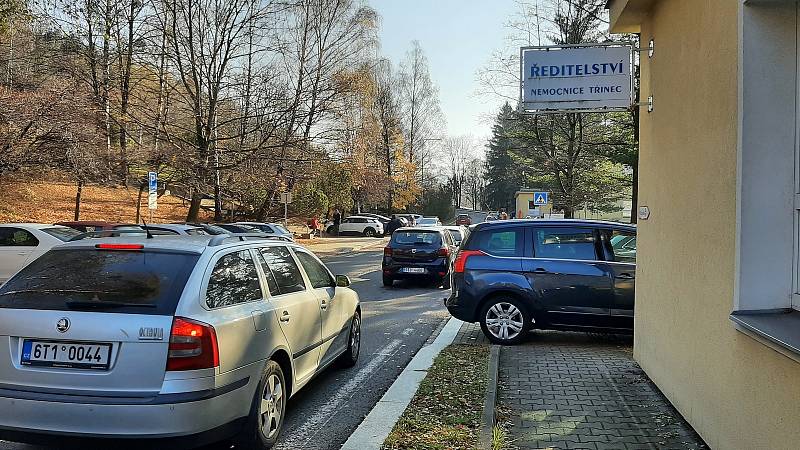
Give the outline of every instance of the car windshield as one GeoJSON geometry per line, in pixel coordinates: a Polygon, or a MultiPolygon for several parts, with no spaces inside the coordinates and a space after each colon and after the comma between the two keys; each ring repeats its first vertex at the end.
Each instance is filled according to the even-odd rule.
{"type": "Polygon", "coordinates": [[[283,226],[278,224],[271,224],[271,226],[278,230],[283,234],[291,234],[291,232],[283,226]]]}
{"type": "Polygon", "coordinates": [[[170,315],[174,313],[183,288],[199,256],[158,252],[142,252],[84,249],[61,249],[50,251],[26,267],[0,288],[0,308],[55,310],[80,309],[84,310],[140,313],[170,315]]]}
{"type": "Polygon", "coordinates": [[[400,231],[394,233],[391,238],[392,243],[403,245],[441,245],[441,237],[439,233],[433,231],[429,232],[423,231],[400,231]]]}
{"type": "Polygon", "coordinates": [[[64,242],[68,241],[72,238],[81,234],[81,232],[72,228],[66,227],[53,227],[51,228],[44,228],[40,230],[64,242]]]}
{"type": "Polygon", "coordinates": [[[460,230],[456,229],[449,229],[449,231],[451,234],[453,238],[457,243],[461,241],[463,238],[460,230]]]}
{"type": "Polygon", "coordinates": [[[438,219],[434,218],[422,218],[418,220],[419,225],[420,224],[436,224],[438,221],[438,219]]]}

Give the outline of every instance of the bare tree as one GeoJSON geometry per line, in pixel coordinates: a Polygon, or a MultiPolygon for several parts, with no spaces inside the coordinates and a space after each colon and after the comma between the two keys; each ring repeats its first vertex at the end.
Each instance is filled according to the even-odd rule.
{"type": "Polygon", "coordinates": [[[436,133],[434,130],[443,128],[443,119],[439,105],[438,90],[431,80],[427,59],[419,42],[414,40],[411,49],[407,52],[405,60],[400,64],[398,79],[399,89],[407,152],[410,162],[416,162],[417,154],[424,151],[427,139],[432,137],[436,133]]]}

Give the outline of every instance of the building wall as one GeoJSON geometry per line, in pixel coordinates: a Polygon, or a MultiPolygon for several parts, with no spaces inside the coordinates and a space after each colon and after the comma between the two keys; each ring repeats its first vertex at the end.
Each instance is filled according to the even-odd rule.
{"type": "Polygon", "coordinates": [[[736,245],[738,84],[737,73],[740,0],[663,0],[655,3],[641,23],[642,43],[655,38],[655,55],[651,61],[642,52],[642,97],[654,96],[654,111],[649,114],[642,110],[639,203],[650,207],[651,219],[639,222],[634,356],[650,377],[713,449],[792,449],[800,446],[800,367],[798,363],[734,329],[728,317],[734,306],[736,245]]]}

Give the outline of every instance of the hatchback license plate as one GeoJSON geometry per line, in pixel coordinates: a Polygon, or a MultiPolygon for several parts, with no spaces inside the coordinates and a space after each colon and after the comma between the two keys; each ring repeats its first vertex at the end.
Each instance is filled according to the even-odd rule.
{"type": "Polygon", "coordinates": [[[112,344],[108,343],[82,342],[52,341],[32,340],[26,339],[23,343],[23,347],[20,364],[32,366],[101,370],[108,370],[109,366],[112,344]]]}
{"type": "Polygon", "coordinates": [[[408,268],[401,268],[401,272],[407,273],[418,274],[422,274],[426,272],[426,268],[410,268],[406,267],[408,268]]]}

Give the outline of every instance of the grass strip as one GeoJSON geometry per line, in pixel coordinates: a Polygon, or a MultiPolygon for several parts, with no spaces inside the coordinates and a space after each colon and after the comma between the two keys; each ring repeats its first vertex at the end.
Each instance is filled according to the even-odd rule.
{"type": "Polygon", "coordinates": [[[432,450],[441,449],[474,449],[477,445],[487,381],[489,347],[485,345],[451,345],[443,350],[438,356],[411,402],[384,443],[383,448],[388,450],[411,449],[415,450],[428,449],[432,450]]]}

